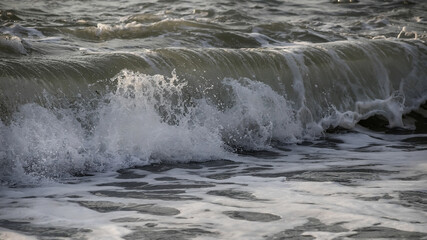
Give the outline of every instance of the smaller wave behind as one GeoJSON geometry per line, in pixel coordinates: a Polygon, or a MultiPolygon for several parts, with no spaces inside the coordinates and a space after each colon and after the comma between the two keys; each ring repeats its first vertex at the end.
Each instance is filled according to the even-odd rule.
{"type": "Polygon", "coordinates": [[[0,56],[5,54],[18,55],[24,55],[28,54],[30,48],[30,44],[24,40],[16,36],[15,36],[4,34],[0,35],[0,56]]]}
{"type": "Polygon", "coordinates": [[[34,28],[28,27],[24,27],[18,24],[14,23],[15,24],[7,24],[4,26],[0,26],[0,57],[20,56],[24,55],[28,55],[34,51],[37,51],[32,44],[32,40],[39,39],[45,36],[41,32],[34,28]]]}

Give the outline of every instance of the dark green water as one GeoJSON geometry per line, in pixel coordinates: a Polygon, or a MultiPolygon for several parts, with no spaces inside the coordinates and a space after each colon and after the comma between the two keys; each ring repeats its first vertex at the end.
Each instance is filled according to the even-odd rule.
{"type": "Polygon", "coordinates": [[[374,0],[344,1],[128,1],[6,1],[0,2],[0,216],[0,238],[81,239],[419,239],[426,238],[426,177],[427,24],[427,1],[374,0]]]}

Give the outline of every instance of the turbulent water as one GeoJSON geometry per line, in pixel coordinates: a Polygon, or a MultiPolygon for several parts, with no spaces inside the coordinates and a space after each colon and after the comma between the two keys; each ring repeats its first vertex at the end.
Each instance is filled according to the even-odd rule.
{"type": "Polygon", "coordinates": [[[427,18],[427,1],[374,0],[300,1],[242,1],[221,0],[208,2],[195,0],[121,1],[6,1],[0,3],[0,238],[87,239],[336,239],[368,238],[427,239],[427,177],[427,18]]]}

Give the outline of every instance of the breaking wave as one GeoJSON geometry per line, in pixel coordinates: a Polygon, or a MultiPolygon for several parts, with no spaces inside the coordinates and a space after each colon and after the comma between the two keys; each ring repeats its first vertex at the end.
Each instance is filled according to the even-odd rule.
{"type": "Polygon", "coordinates": [[[247,49],[161,49],[132,54],[95,54],[85,58],[49,59],[29,65],[11,60],[0,62],[4,67],[2,89],[9,89],[0,93],[0,145],[1,181],[8,184],[35,182],[41,180],[142,165],[160,161],[199,161],[224,158],[237,150],[257,150],[268,149],[275,143],[295,143],[320,136],[326,129],[338,127],[353,128],[359,121],[379,115],[388,120],[388,127],[411,128],[401,120],[404,114],[416,109],[427,100],[426,70],[425,66],[426,50],[424,44],[415,42],[368,41],[320,44],[313,47],[295,47],[253,50],[247,49]],[[125,69],[112,76],[116,68],[125,69]]]}

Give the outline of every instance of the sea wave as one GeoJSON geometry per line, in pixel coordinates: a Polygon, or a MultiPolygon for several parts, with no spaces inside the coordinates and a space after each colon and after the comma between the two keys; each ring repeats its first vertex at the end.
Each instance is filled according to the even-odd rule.
{"type": "Polygon", "coordinates": [[[426,67],[426,46],[418,41],[390,41],[378,40],[320,44],[312,46],[260,49],[200,49],[166,48],[137,53],[91,54],[82,58],[56,59],[48,58],[33,65],[11,59],[0,61],[5,67],[0,95],[1,124],[0,161],[2,165],[1,181],[11,184],[22,181],[35,181],[146,164],[156,161],[191,161],[223,158],[239,150],[257,150],[268,149],[275,143],[296,143],[321,136],[328,129],[337,127],[352,128],[362,120],[380,115],[388,121],[388,127],[412,128],[403,120],[404,114],[416,109],[427,100],[426,67]]]}
{"type": "Polygon", "coordinates": [[[23,104],[12,115],[8,124],[0,122],[1,143],[0,152],[0,161],[2,165],[1,182],[9,184],[31,184],[43,180],[147,164],[160,161],[199,161],[223,158],[237,150],[260,150],[270,148],[272,143],[295,143],[320,136],[328,128],[338,126],[352,128],[360,120],[376,115],[386,116],[392,126],[401,126],[403,112],[401,95],[394,95],[387,99],[357,104],[356,110],[342,113],[336,109],[320,121],[314,121],[308,108],[294,109],[292,103],[269,86],[263,83],[245,78],[239,79],[224,79],[221,83],[224,87],[223,95],[227,95],[228,102],[217,103],[211,96],[206,95],[202,98],[188,97],[186,90],[187,82],[181,80],[173,73],[171,78],[160,75],[148,75],[124,70],[109,81],[116,82],[116,89],[90,104],[71,105],[66,108],[48,107],[33,103],[23,104]]]}
{"type": "MultiPolygon", "coordinates": [[[[13,113],[20,104],[36,102],[43,105],[45,93],[58,99],[57,103],[72,101],[78,96],[87,100],[99,94],[103,95],[115,87],[108,80],[123,69],[127,69],[151,75],[160,74],[168,77],[174,69],[179,78],[188,82],[186,89],[188,95],[204,97],[200,94],[206,89],[208,94],[218,94],[224,91],[221,81],[226,78],[240,79],[247,78],[264,83],[290,101],[294,109],[308,108],[314,121],[322,119],[327,111],[334,108],[342,112],[355,110],[357,102],[369,102],[377,100],[385,100],[397,93],[404,97],[403,111],[407,112],[417,108],[424,100],[427,87],[424,80],[426,75],[427,47],[423,42],[410,40],[401,41],[393,40],[373,40],[369,41],[342,41],[329,43],[250,49],[204,48],[163,48],[133,52],[115,52],[89,53],[82,56],[71,55],[66,58],[54,57],[19,59],[1,59],[0,65],[3,69],[0,94],[0,102],[5,112],[13,113]]],[[[3,122],[8,114],[2,114],[3,122]]],[[[218,102],[227,100],[216,99],[218,102]]]]}
{"type": "Polygon", "coordinates": [[[302,128],[298,122],[294,112],[284,97],[277,94],[267,85],[247,79],[238,80],[226,79],[222,82],[229,90],[232,96],[233,106],[225,109],[220,109],[208,99],[186,99],[184,94],[185,82],[181,82],[174,74],[170,78],[159,75],[150,76],[125,70],[110,81],[117,81],[117,89],[103,97],[95,108],[47,108],[34,103],[22,105],[12,116],[10,125],[1,124],[0,129],[3,137],[1,146],[2,181],[15,181],[21,178],[15,178],[17,173],[32,177],[36,180],[42,178],[55,178],[75,174],[141,165],[156,161],[196,161],[222,158],[234,148],[255,149],[263,149],[268,147],[272,140],[295,142],[302,136],[302,128]]]}

